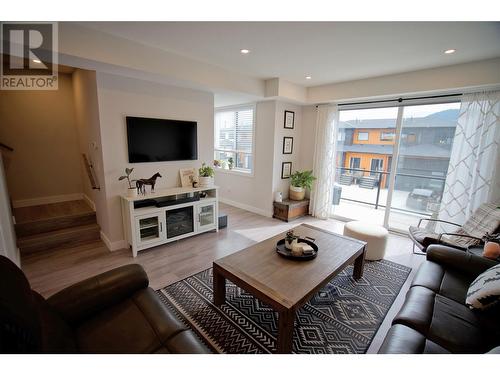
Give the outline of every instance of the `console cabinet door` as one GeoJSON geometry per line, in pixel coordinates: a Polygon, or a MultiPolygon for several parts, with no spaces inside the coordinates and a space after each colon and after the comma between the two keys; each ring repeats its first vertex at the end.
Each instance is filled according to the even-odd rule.
{"type": "Polygon", "coordinates": [[[166,241],[166,234],[165,215],[161,212],[157,212],[155,213],[147,214],[135,217],[136,239],[137,246],[140,248],[146,246],[150,246],[156,243],[160,243],[166,241]]]}
{"type": "Polygon", "coordinates": [[[198,232],[216,229],[216,202],[200,204],[196,205],[196,212],[197,230],[198,232]]]}

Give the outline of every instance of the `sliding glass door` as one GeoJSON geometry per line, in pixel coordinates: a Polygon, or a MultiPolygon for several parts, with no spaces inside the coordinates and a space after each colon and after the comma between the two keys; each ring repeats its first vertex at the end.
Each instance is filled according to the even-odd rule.
{"type": "Polygon", "coordinates": [[[337,146],[337,168],[333,209],[334,217],[351,220],[362,220],[378,224],[394,230],[406,232],[410,225],[416,225],[421,217],[435,217],[439,209],[449,162],[460,104],[456,101],[446,103],[414,103],[375,108],[349,108],[340,110],[337,146]]]}
{"type": "Polygon", "coordinates": [[[403,112],[399,145],[398,160],[396,167],[394,185],[388,222],[390,228],[406,231],[409,225],[417,225],[420,218],[425,217],[437,217],[444,188],[444,184],[448,168],[458,116],[460,103],[447,103],[445,104],[435,104],[408,106],[402,108],[403,112]]]}
{"type": "Polygon", "coordinates": [[[389,174],[394,145],[394,136],[396,127],[398,107],[386,108],[364,109],[340,111],[340,124],[337,143],[337,167],[335,191],[337,192],[336,197],[340,196],[340,201],[334,199],[334,214],[345,219],[363,220],[382,225],[384,221],[384,209],[387,202],[389,174]]]}

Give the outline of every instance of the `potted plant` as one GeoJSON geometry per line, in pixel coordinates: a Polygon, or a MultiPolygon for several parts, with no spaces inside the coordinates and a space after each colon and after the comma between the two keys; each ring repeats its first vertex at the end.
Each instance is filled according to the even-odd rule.
{"type": "Polygon", "coordinates": [[[231,157],[229,157],[228,160],[228,165],[230,170],[233,169],[234,165],[234,159],[231,157]]]}
{"type": "Polygon", "coordinates": [[[199,167],[199,182],[198,186],[201,187],[208,187],[213,186],[213,179],[215,172],[213,168],[203,163],[201,167],[200,169],[199,167]]]}
{"type": "Polygon", "coordinates": [[[312,175],[312,171],[296,171],[290,175],[291,183],[289,193],[289,198],[292,200],[303,200],[305,196],[305,189],[311,190],[313,182],[317,179],[312,175]]]}
{"type": "Polygon", "coordinates": [[[219,160],[215,159],[213,163],[214,167],[217,168],[224,169],[226,168],[226,164],[224,160],[219,160]]]}
{"type": "Polygon", "coordinates": [[[128,191],[127,195],[130,197],[134,197],[137,196],[137,190],[136,188],[132,186],[130,178],[131,173],[133,172],[134,168],[125,168],[125,175],[120,176],[118,180],[120,181],[126,179],[128,183],[128,191]]]}

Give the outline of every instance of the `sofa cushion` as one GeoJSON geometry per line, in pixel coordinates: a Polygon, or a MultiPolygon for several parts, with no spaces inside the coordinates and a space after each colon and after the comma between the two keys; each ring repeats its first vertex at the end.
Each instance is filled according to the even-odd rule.
{"type": "Polygon", "coordinates": [[[482,310],[489,308],[496,304],[500,301],[500,265],[495,265],[478,276],[470,285],[467,291],[466,303],[469,307],[482,310]]]}
{"type": "Polygon", "coordinates": [[[451,299],[464,305],[467,291],[474,276],[465,275],[458,271],[451,269],[446,269],[442,266],[434,262],[426,261],[419,267],[411,286],[421,286],[429,289],[436,293],[451,299]]]}
{"type": "Polygon", "coordinates": [[[56,354],[65,353],[76,353],[78,352],[73,330],[52,308],[41,295],[33,291],[33,295],[37,304],[37,307],[40,314],[42,337],[42,346],[41,351],[44,353],[52,353],[56,354]]]}
{"type": "Polygon", "coordinates": [[[168,353],[195,352],[199,353],[208,352],[198,341],[191,332],[184,333],[187,329],[160,301],[158,297],[151,288],[146,288],[134,294],[131,298],[103,311],[77,327],[77,338],[80,351],[84,353],[168,353]]]}
{"type": "Polygon", "coordinates": [[[403,306],[393,321],[393,324],[401,324],[416,330],[430,340],[447,350],[454,353],[483,353],[492,347],[492,338],[481,320],[481,316],[475,313],[465,306],[451,299],[438,294],[429,289],[419,286],[412,286],[408,292],[403,306]]]}
{"type": "Polygon", "coordinates": [[[428,354],[448,354],[450,352],[439,345],[427,339],[424,335],[413,329],[403,325],[397,324],[392,326],[388,332],[380,349],[379,350],[379,354],[415,354],[419,353],[428,354]]]}

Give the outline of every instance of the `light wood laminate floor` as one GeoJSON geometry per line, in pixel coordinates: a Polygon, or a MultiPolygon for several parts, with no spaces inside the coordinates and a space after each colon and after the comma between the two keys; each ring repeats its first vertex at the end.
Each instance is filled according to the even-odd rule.
{"type": "MultiPolygon", "coordinates": [[[[258,215],[229,205],[220,204],[220,210],[228,214],[228,227],[216,232],[207,233],[139,252],[137,258],[132,257],[131,250],[126,249],[110,252],[101,241],[68,249],[57,250],[44,253],[36,253],[22,257],[22,268],[28,278],[33,289],[47,297],[67,286],[89,277],[125,264],[138,263],[144,267],[150,279],[150,286],[155,290],[199,272],[211,266],[214,260],[245,248],[250,245],[287,230],[304,222],[342,234],[344,223],[336,220],[320,220],[308,217],[288,223],[258,215]]],[[[412,272],[375,337],[368,352],[377,352],[395,314],[399,310],[416,268],[425,257],[412,254],[411,242],[408,238],[391,234],[389,238],[386,259],[412,267],[412,272]]]]}

